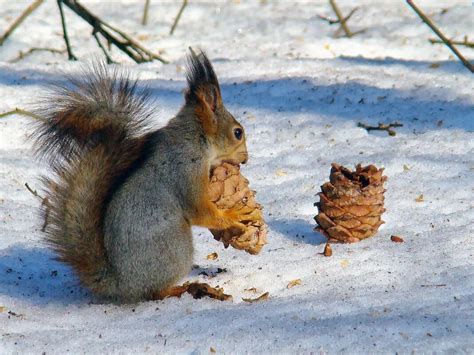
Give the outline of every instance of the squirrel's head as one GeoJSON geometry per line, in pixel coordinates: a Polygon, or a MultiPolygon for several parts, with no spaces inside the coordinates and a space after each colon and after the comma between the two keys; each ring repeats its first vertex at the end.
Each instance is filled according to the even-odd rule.
{"type": "Polygon", "coordinates": [[[197,54],[192,51],[188,58],[187,75],[188,87],[185,94],[186,105],[193,108],[196,117],[201,125],[213,151],[211,165],[215,166],[219,165],[223,162],[228,162],[233,164],[246,163],[248,156],[244,129],[240,123],[227,111],[223,104],[218,80],[211,63],[203,51],[201,51],[197,54]]]}

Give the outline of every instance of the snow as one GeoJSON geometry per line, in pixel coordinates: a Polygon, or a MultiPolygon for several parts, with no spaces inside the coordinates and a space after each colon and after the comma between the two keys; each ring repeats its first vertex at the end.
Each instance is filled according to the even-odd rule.
{"type": "MultiPolygon", "coordinates": [[[[405,3],[390,1],[338,1],[343,13],[360,6],[348,25],[354,30],[366,28],[365,32],[350,39],[332,37],[335,29],[316,15],[333,16],[327,1],[256,1],[190,2],[173,36],[167,34],[181,2],[152,1],[149,26],[139,25],[143,2],[133,1],[112,2],[83,1],[94,12],[140,39],[143,44],[171,61],[166,66],[158,62],[136,65],[114,49],[113,57],[131,68],[149,86],[159,106],[157,125],[164,125],[182,103],[184,57],[188,46],[206,49],[220,78],[225,103],[246,128],[250,160],[243,169],[264,208],[269,228],[269,243],[257,257],[223,246],[202,229],[195,228],[195,265],[199,265],[185,280],[197,280],[221,286],[235,298],[231,303],[208,299],[194,300],[190,296],[125,306],[99,303],[79,285],[71,270],[52,259],[54,255],[41,243],[41,220],[37,213],[40,202],[24,186],[39,187],[38,176],[48,170],[31,155],[30,119],[17,115],[0,118],[0,353],[196,353],[263,353],[474,352],[474,200],[474,103],[472,74],[442,45],[430,45],[426,39],[434,36],[405,3]],[[321,256],[326,238],[313,231],[318,188],[327,179],[332,161],[351,167],[360,162],[385,167],[387,182],[385,223],[375,237],[352,245],[333,245],[333,257],[321,256]],[[358,121],[370,124],[396,121],[404,124],[393,138],[383,132],[373,133],[357,127],[358,121]],[[269,300],[248,304],[241,298],[253,298],[269,291],[269,300]],[[392,243],[390,235],[401,235],[406,243],[392,243]],[[288,282],[301,278],[301,284],[287,289],[288,282]],[[218,260],[205,259],[210,252],[218,252],[218,260]],[[414,201],[422,193],[424,202],[414,201]]],[[[64,48],[56,2],[43,4],[3,45],[0,52],[0,112],[30,107],[48,82],[61,80],[61,72],[76,72],[81,64],[67,61],[66,55],[39,51],[15,63],[8,62],[31,47],[64,48]]],[[[473,36],[473,8],[470,1],[416,1],[449,37],[473,36]]],[[[89,35],[91,29],[66,9],[71,42],[81,63],[101,54],[89,35]]],[[[3,2],[0,8],[0,29],[4,29],[21,12],[28,2],[3,2]]],[[[459,47],[466,57],[474,60],[474,49],[459,47]]]]}

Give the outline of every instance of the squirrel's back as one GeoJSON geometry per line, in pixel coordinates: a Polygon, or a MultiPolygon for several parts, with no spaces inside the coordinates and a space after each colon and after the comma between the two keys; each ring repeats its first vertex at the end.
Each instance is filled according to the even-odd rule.
{"type": "Polygon", "coordinates": [[[151,139],[152,133],[147,133],[147,119],[152,114],[148,100],[148,94],[138,88],[136,81],[130,79],[126,73],[118,71],[109,72],[104,64],[95,64],[90,68],[86,69],[80,78],[71,78],[66,85],[53,87],[43,99],[38,112],[45,120],[40,122],[34,134],[36,151],[48,160],[53,167],[54,177],[43,178],[48,203],[42,205],[42,212],[47,221],[46,230],[46,240],[56,253],[59,260],[72,266],[83,284],[97,294],[108,297],[116,298],[116,279],[108,263],[108,257],[104,246],[103,223],[106,206],[113,193],[127,177],[133,166],[141,163],[147,155],[147,142],[151,139]]]}

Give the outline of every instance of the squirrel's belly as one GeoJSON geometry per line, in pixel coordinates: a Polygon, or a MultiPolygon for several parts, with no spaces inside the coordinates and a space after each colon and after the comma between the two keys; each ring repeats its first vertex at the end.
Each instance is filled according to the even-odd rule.
{"type": "Polygon", "coordinates": [[[115,277],[117,293],[119,298],[133,300],[144,299],[151,293],[160,291],[176,283],[190,272],[193,262],[192,230],[180,213],[164,213],[153,208],[143,209],[134,212],[128,208],[126,209],[117,208],[117,200],[112,199],[110,207],[106,214],[104,222],[104,245],[106,249],[110,268],[115,277]]]}

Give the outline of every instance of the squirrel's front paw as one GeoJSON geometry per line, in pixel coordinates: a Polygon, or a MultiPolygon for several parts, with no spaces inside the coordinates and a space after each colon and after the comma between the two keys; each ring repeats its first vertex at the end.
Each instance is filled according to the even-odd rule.
{"type": "Polygon", "coordinates": [[[263,214],[261,210],[259,209],[252,209],[248,207],[246,207],[241,210],[239,210],[239,222],[243,223],[244,224],[248,224],[248,222],[256,221],[260,221],[263,220],[263,214]]]}
{"type": "Polygon", "coordinates": [[[248,222],[253,221],[263,220],[263,215],[261,210],[253,208],[246,206],[239,208],[241,206],[224,211],[225,216],[233,221],[238,222],[238,224],[242,224],[244,230],[246,229],[245,226],[248,222]]]}

